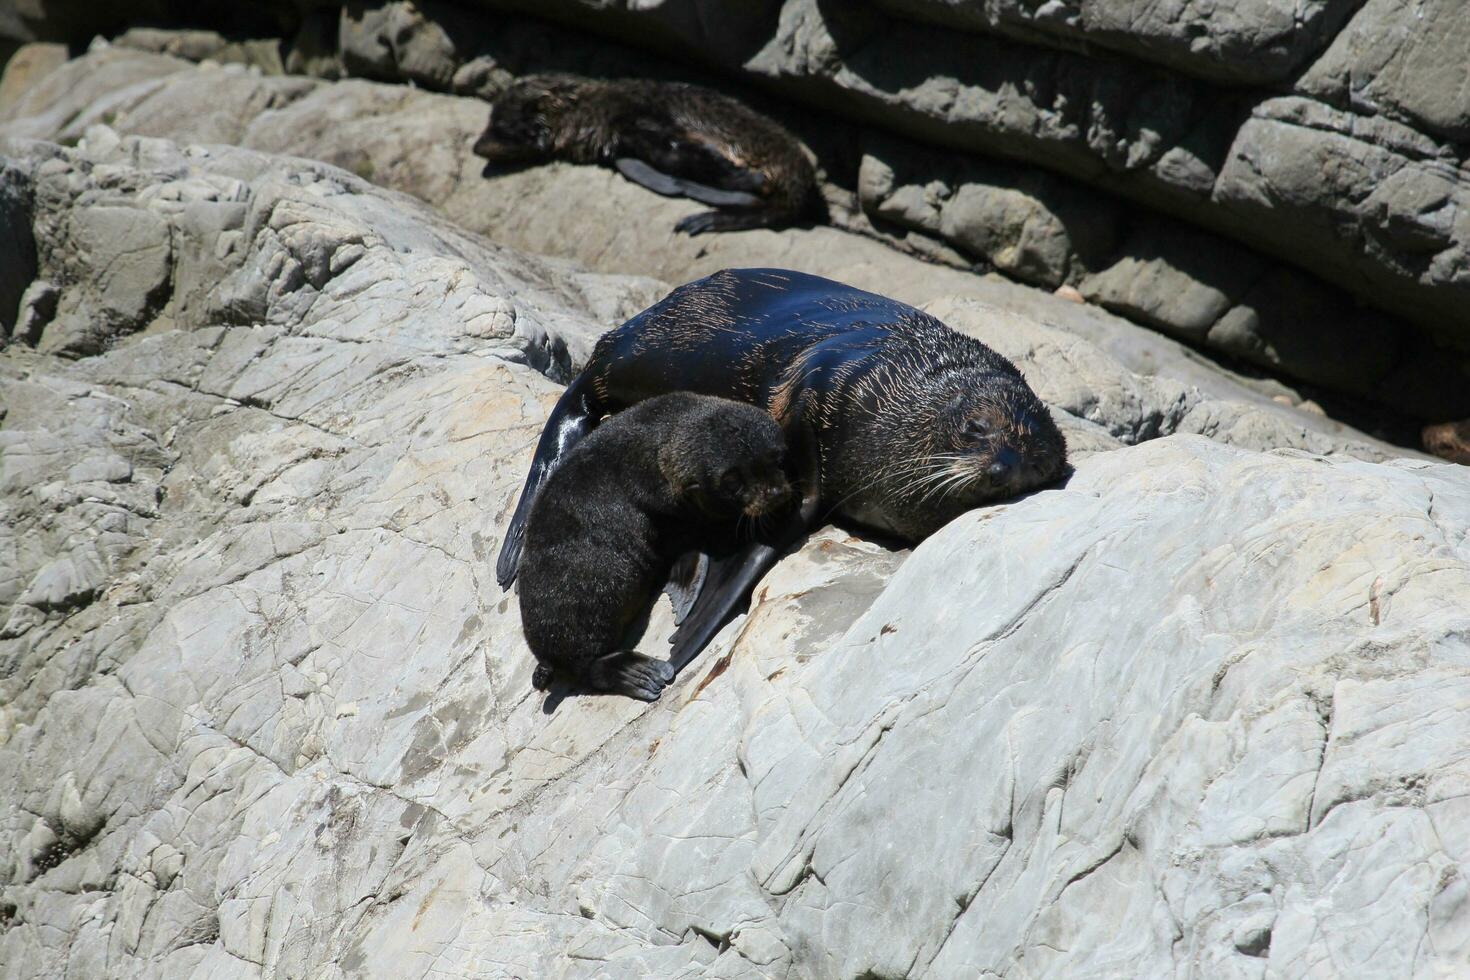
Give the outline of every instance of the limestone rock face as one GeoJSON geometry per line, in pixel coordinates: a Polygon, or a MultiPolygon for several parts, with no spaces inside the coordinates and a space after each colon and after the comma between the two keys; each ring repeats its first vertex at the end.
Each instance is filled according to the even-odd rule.
{"type": "MultiPolygon", "coordinates": [[[[828,527],[782,561],[757,588],[750,613],[734,621],[657,705],[581,696],[550,705],[533,691],[515,600],[495,587],[491,564],[541,422],[591,337],[662,293],[663,284],[533,258],[458,228],[426,205],[319,162],[119,135],[98,125],[71,148],[13,140],[3,150],[45,274],[25,289],[32,309],[56,308],[0,354],[0,800],[0,971],[6,976],[759,977],[1312,974],[1351,962],[1366,975],[1453,974],[1470,954],[1470,643],[1470,493],[1457,467],[1373,453],[1369,440],[1283,444],[1283,419],[1213,373],[1203,389],[1124,368],[1141,350],[1081,306],[1064,328],[970,295],[929,297],[932,311],[1016,358],[1081,449],[1068,484],[965,515],[909,552],[828,527]],[[61,246],[116,223],[168,231],[166,285],[107,249],[61,246]],[[49,346],[52,330],[106,329],[97,346],[49,346]],[[141,326],[108,311],[155,311],[141,326]]],[[[670,618],[659,608],[642,646],[662,650],[670,618]]]]}
{"type": "Polygon", "coordinates": [[[1039,4],[1025,0],[881,0],[882,5],[903,16],[964,29],[997,31],[1030,40],[1051,41],[1086,40],[1140,59],[1168,65],[1185,73],[1232,83],[1267,83],[1282,79],[1328,42],[1354,9],[1354,0],[1248,0],[1227,4],[1204,0],[1174,0],[1165,4],[1144,0],[1068,0],[1039,4]]]}
{"type": "Polygon", "coordinates": [[[1330,102],[1367,114],[1383,114],[1462,145],[1470,136],[1470,87],[1457,69],[1470,38],[1470,27],[1455,0],[1369,0],[1300,82],[1301,90],[1330,102]]]}
{"type": "MultiPolygon", "coordinates": [[[[419,184],[448,182],[450,161],[416,92],[368,97],[345,88],[323,94],[279,73],[389,82],[491,98],[515,77],[535,70],[680,78],[724,87],[776,115],[811,145],[825,174],[830,221],[955,266],[977,265],[1049,289],[1063,284],[1124,317],[1286,379],[1387,407],[1417,424],[1470,416],[1470,185],[1465,166],[1470,97],[1462,62],[1467,21],[1457,0],[1052,0],[889,0],[868,4],[789,0],[733,4],[612,0],[385,0],[349,4],[275,0],[246,23],[205,2],[186,21],[232,28],[237,42],[211,31],[132,29],[114,39],[118,47],[257,67],[265,77],[225,73],[159,83],[167,63],[81,58],[87,70],[52,71],[50,84],[20,84],[57,53],[25,48],[15,58],[16,107],[0,104],[6,130],[41,138],[72,139],[92,123],[189,140],[244,141],[253,127],[273,150],[295,143],[358,158],[334,162],[396,187],[395,170],[417,169],[419,184]],[[360,148],[379,137],[351,110],[366,103],[421,129],[414,149],[383,162],[360,148]],[[315,136],[298,139],[278,126],[268,137],[250,120],[300,101],[294,122],[315,136]],[[274,23],[278,40],[239,33],[274,23]]],[[[117,30],[116,17],[63,4],[25,4],[27,23],[53,21],[63,33],[117,30]]],[[[36,32],[9,24],[0,5],[0,33],[22,41],[36,32]]]]}
{"type": "MultiPolygon", "coordinates": [[[[1246,407],[1279,418],[1291,436],[1281,443],[1247,443],[1252,447],[1299,445],[1302,432],[1319,433],[1318,452],[1335,447],[1379,457],[1388,450],[1317,416],[1283,409],[1270,398],[1289,389],[1250,387],[1171,341],[1102,312],[1005,283],[901,255],[867,237],[825,226],[691,238],[670,232],[677,220],[702,208],[696,202],[658,197],[603,169],[559,164],[488,176],[470,148],[487,120],[483,102],[356,79],[333,82],[255,74],[238,65],[195,67],[175,58],[112,45],[59,69],[8,121],[0,118],[0,132],[73,141],[104,120],[119,131],[184,140],[216,140],[326,161],[426,201],[456,222],[517,248],[569,257],[600,272],[648,275],[676,284],[728,267],[778,265],[835,278],[919,305],[947,297],[969,296],[991,307],[1055,324],[1107,350],[1123,371],[1170,376],[1212,397],[1231,418],[1246,407]],[[147,78],[118,94],[93,86],[120,77],[147,78]]],[[[1213,336],[1228,351],[1320,382],[1365,389],[1392,383],[1424,405],[1441,396],[1465,397],[1452,380],[1420,385],[1426,372],[1454,373],[1455,360],[1405,370],[1394,331],[1320,284],[1252,260],[1249,252],[1213,240],[1175,221],[1130,221],[1131,232],[1106,226],[1109,215],[1054,180],[1025,178],[1044,208],[1006,183],[1018,167],[967,168],[941,188],[916,186],[912,171],[894,171],[872,154],[864,158],[859,192],[887,216],[922,229],[954,228],[1017,273],[1047,285],[1075,279],[1088,297],[1198,345],[1213,336]],[[1222,290],[1207,289],[1189,274],[1207,271],[1222,290]],[[1066,259],[1068,248],[1087,258],[1066,259]]],[[[612,303],[600,313],[615,323],[653,300],[612,303]]],[[[892,141],[874,140],[870,147],[885,156],[892,141]]]]}

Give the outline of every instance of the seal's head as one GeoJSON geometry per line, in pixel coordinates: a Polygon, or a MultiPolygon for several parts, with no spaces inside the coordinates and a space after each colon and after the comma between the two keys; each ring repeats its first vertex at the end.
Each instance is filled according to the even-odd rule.
{"type": "Polygon", "coordinates": [[[493,101],[488,126],[475,143],[474,153],[494,164],[539,163],[553,157],[560,120],[575,104],[579,91],[586,83],[574,77],[554,74],[528,75],[512,84],[493,101]]]}
{"type": "Polygon", "coordinates": [[[795,498],[786,470],[786,445],[779,427],[766,413],[747,404],[709,397],[699,397],[702,411],[692,413],[678,432],[660,451],[661,467],[682,500],[692,511],[712,520],[760,519],[781,509],[795,498]]]}
{"type": "Polygon", "coordinates": [[[843,509],[859,521],[918,542],[967,510],[1017,496],[1061,478],[1067,469],[1065,441],[1046,408],[1015,369],[995,370],[988,365],[968,365],[927,375],[905,370],[893,397],[881,401],[882,408],[864,428],[867,454],[873,459],[895,461],[875,468],[871,476],[847,475],[849,497],[843,509]]]}
{"type": "Polygon", "coordinates": [[[980,378],[964,378],[965,385],[953,393],[936,420],[931,441],[934,478],[939,493],[971,505],[1014,496],[1060,477],[1065,466],[1065,441],[1046,408],[1022,379],[1002,373],[980,378]]]}

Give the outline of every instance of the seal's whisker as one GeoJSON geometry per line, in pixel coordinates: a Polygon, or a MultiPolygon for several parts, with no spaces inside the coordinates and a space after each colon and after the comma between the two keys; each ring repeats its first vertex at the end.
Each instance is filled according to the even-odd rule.
{"type": "Polygon", "coordinates": [[[920,459],[903,462],[883,469],[872,478],[859,485],[829,508],[828,513],[834,512],[853,498],[887,480],[900,480],[905,477],[917,474],[917,478],[909,483],[897,487],[893,492],[895,496],[908,496],[915,486],[942,473],[945,467],[942,462],[936,462],[932,457],[925,457],[920,459]]]}
{"type": "Polygon", "coordinates": [[[938,481],[935,485],[923,499],[941,500],[955,490],[973,481],[979,475],[970,470],[959,468],[954,468],[947,473],[945,479],[938,481]]]}
{"type": "Polygon", "coordinates": [[[918,498],[917,503],[923,503],[939,487],[952,478],[953,468],[946,466],[910,484],[906,491],[911,494],[921,490],[925,491],[918,498]]]}
{"type": "Polygon", "coordinates": [[[863,484],[859,489],[866,489],[885,480],[896,480],[907,476],[922,475],[938,470],[943,464],[927,457],[901,465],[895,465],[882,470],[872,479],[863,484]]]}

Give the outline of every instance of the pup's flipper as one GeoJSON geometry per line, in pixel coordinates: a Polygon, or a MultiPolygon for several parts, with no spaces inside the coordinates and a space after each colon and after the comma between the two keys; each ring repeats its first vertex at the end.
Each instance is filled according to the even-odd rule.
{"type": "Polygon", "coordinates": [[[698,597],[708,574],[710,563],[709,556],[702,552],[692,551],[683,554],[672,565],[664,591],[671,600],[675,625],[679,625],[684,621],[698,597]]]}
{"type": "Polygon", "coordinates": [[[690,180],[669,175],[636,158],[624,157],[615,161],[616,169],[625,177],[656,193],[666,196],[682,196],[718,207],[751,207],[761,203],[761,198],[748,192],[716,188],[690,180]]]}
{"type": "Polygon", "coordinates": [[[816,525],[820,507],[820,479],[819,450],[815,435],[807,424],[799,424],[788,436],[790,456],[797,462],[803,496],[799,507],[790,511],[776,531],[761,541],[751,543],[727,557],[711,560],[697,599],[689,613],[671,637],[672,651],[669,663],[675,672],[681,671],[746,604],[755,585],[789,548],[804,538],[816,525]]]}
{"type": "Polygon", "coordinates": [[[584,671],[584,681],[593,689],[649,702],[657,700],[664,687],[674,678],[675,672],[669,663],[647,657],[632,651],[617,651],[592,662],[584,671]]]}
{"type": "Polygon", "coordinates": [[[537,493],[546,479],[562,461],[569,450],[595,426],[602,413],[590,391],[591,386],[584,373],[573,381],[556,404],[543,429],[515,511],[508,526],[496,566],[497,581],[503,590],[507,590],[514,581],[524,541],[525,526],[537,493]]]}
{"type": "MultiPolygon", "coordinates": [[[[676,672],[682,669],[703,650],[724,625],[743,609],[755,584],[777,561],[786,548],[766,543],[754,543],[728,557],[713,560],[702,591],[688,615],[671,637],[672,649],[669,663],[676,672]]],[[[791,544],[806,532],[803,524],[791,536],[791,544]]]]}

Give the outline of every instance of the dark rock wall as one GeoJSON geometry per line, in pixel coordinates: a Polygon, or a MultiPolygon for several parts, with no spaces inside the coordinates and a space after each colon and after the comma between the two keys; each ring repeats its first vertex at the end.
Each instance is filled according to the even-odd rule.
{"type": "MultiPolygon", "coordinates": [[[[1246,0],[1228,5],[1204,0],[877,0],[871,3],[794,0],[753,2],[590,0],[261,4],[253,16],[283,25],[279,58],[287,72],[406,81],[434,89],[490,96],[515,75],[541,70],[686,77],[735,87],[789,123],[815,150],[835,195],[849,204],[832,217],[956,265],[975,264],[1045,288],[1072,287],[1088,300],[1195,345],[1326,390],[1368,399],[1429,420],[1470,414],[1470,64],[1470,23],[1459,0],[1246,0]]],[[[271,69],[268,57],[221,53],[271,69]]],[[[207,3],[191,13],[196,24],[215,16],[207,3]]],[[[10,6],[46,7],[45,0],[9,0],[10,6]]]]}

